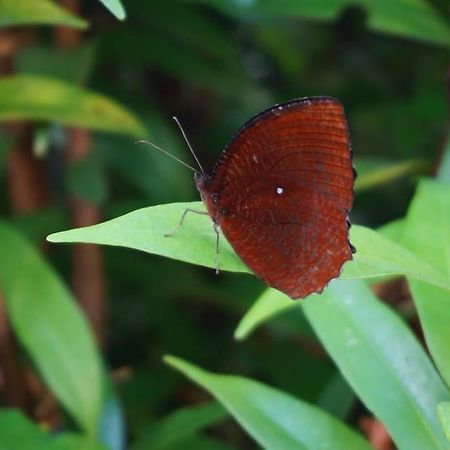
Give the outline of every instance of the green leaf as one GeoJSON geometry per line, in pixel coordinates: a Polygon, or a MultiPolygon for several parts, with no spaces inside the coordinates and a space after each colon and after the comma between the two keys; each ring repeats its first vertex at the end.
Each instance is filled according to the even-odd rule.
{"type": "Polygon", "coordinates": [[[439,404],[438,403],[437,410],[438,417],[445,434],[450,443],[450,402],[443,402],[439,404]]]}
{"type": "Polygon", "coordinates": [[[16,70],[19,74],[36,75],[52,78],[71,83],[81,84],[85,84],[94,66],[96,54],[96,46],[92,43],[88,43],[71,49],[62,49],[52,46],[45,46],[41,45],[27,46],[15,55],[15,66],[16,70]]]}
{"type": "Polygon", "coordinates": [[[156,450],[170,448],[178,444],[182,444],[191,436],[203,429],[223,419],[227,414],[221,406],[215,402],[179,410],[167,417],[147,428],[138,436],[131,450],[145,450],[149,449],[156,450]]]}
{"type": "Polygon", "coordinates": [[[356,253],[353,260],[347,263],[344,267],[341,278],[367,278],[390,275],[407,275],[419,280],[428,282],[432,284],[446,288],[450,288],[450,281],[446,275],[404,247],[371,229],[359,226],[352,226],[350,233],[350,240],[356,248],[356,253]]]}
{"type": "Polygon", "coordinates": [[[348,384],[345,379],[339,371],[336,371],[322,391],[317,401],[318,406],[332,414],[336,417],[345,420],[351,411],[357,400],[356,395],[348,384]]]}
{"type": "MultiPolygon", "coordinates": [[[[164,448],[164,450],[235,450],[235,448],[228,445],[223,442],[198,434],[197,435],[187,436],[182,442],[178,442],[174,444],[164,448]]],[[[149,446],[145,450],[150,450],[149,446]]]]}
{"type": "Polygon", "coordinates": [[[299,303],[294,303],[291,299],[284,294],[274,289],[270,288],[264,291],[262,295],[258,298],[248,310],[240,321],[235,331],[234,336],[236,339],[241,340],[247,338],[252,331],[265,322],[287,310],[295,307],[299,307],[299,303]]]}
{"type": "Polygon", "coordinates": [[[434,268],[445,274],[448,279],[450,275],[450,184],[433,180],[423,180],[419,185],[417,192],[408,211],[404,233],[405,233],[402,243],[410,250],[428,262],[434,268]]]}
{"type": "Polygon", "coordinates": [[[272,1],[268,0],[243,1],[239,0],[226,1],[222,0],[196,0],[199,2],[214,6],[227,14],[234,16],[297,16],[309,19],[324,20],[334,20],[347,7],[358,5],[367,10],[368,16],[367,25],[373,30],[428,42],[439,45],[450,46],[450,29],[441,16],[425,0],[315,0],[311,1],[283,0],[272,1]]]}
{"type": "Polygon", "coordinates": [[[355,182],[355,190],[359,192],[371,189],[380,186],[407,175],[423,172],[428,169],[430,165],[425,160],[415,159],[398,162],[385,162],[374,160],[363,160],[359,159],[355,161],[355,165],[358,176],[355,182]]]}
{"type": "MultiPolygon", "coordinates": [[[[423,0],[360,0],[361,4],[367,9],[369,14],[368,25],[371,29],[378,31],[396,35],[421,40],[435,44],[449,46],[450,44],[450,29],[448,25],[438,13],[433,8],[430,3],[423,0]]],[[[349,0],[348,4],[355,3],[349,0]]]]}
{"type": "MultiPolygon", "coordinates": [[[[51,242],[81,242],[128,247],[208,267],[215,267],[215,259],[216,255],[215,244],[216,237],[211,220],[209,216],[192,213],[188,213],[183,224],[173,237],[165,237],[166,233],[173,231],[179,223],[183,212],[189,208],[204,211],[204,206],[200,201],[190,203],[179,203],[150,207],[137,210],[125,215],[97,225],[53,234],[46,238],[51,242]]],[[[220,269],[240,272],[249,272],[248,268],[241,262],[225,239],[220,238],[220,269]]]]}
{"type": "Polygon", "coordinates": [[[450,183],[450,136],[448,136],[443,153],[441,161],[438,168],[437,177],[438,180],[450,183]]]}
{"type": "MultiPolygon", "coordinates": [[[[84,242],[128,247],[208,267],[215,268],[215,234],[211,220],[208,216],[191,213],[188,214],[183,224],[174,236],[164,237],[166,233],[171,232],[178,224],[183,213],[187,209],[205,210],[201,202],[162,205],[141,209],[98,225],[51,234],[47,239],[52,242],[84,242]]],[[[445,276],[434,269],[406,249],[370,229],[354,225],[351,230],[351,241],[358,248],[354,260],[346,264],[342,276],[346,278],[364,278],[377,276],[406,274],[439,286],[447,287],[449,283],[445,276]]],[[[220,269],[238,272],[250,272],[234,252],[225,238],[220,238],[220,269]]]]}
{"type": "Polygon", "coordinates": [[[123,107],[107,97],[84,89],[77,86],[54,79],[29,75],[18,75],[0,79],[0,121],[29,119],[34,120],[53,121],[68,125],[83,127],[96,130],[126,134],[141,138],[146,135],[144,128],[137,118],[123,107]]]}
{"type": "Polygon", "coordinates": [[[387,307],[376,299],[368,287],[362,281],[335,280],[319,298],[309,298],[302,303],[306,315],[324,346],[356,393],[370,410],[384,423],[398,447],[410,450],[447,449],[447,442],[437,420],[435,409],[438,403],[450,399],[450,395],[421,346],[402,320],[387,307]]]}
{"type": "MultiPolygon", "coordinates": [[[[407,247],[425,260],[432,266],[446,274],[450,280],[450,185],[443,182],[424,180],[420,184],[408,212],[402,240],[407,247]]],[[[418,311],[428,347],[446,383],[450,387],[450,330],[448,325],[450,321],[450,289],[445,289],[415,280],[409,279],[410,288],[418,311]]]]}
{"type": "Polygon", "coordinates": [[[31,422],[18,411],[8,410],[10,411],[0,411],[0,450],[107,450],[100,444],[83,436],[70,433],[66,433],[53,437],[46,433],[39,427],[31,422]]]}
{"type": "Polygon", "coordinates": [[[364,441],[362,437],[342,423],[328,414],[305,402],[296,399],[282,392],[255,381],[241,377],[212,374],[173,356],[167,356],[165,361],[215,396],[253,438],[264,448],[289,450],[312,449],[316,450],[332,448],[336,450],[343,449],[371,449],[370,445],[364,441]]]}
{"type": "Polygon", "coordinates": [[[45,0],[0,0],[0,27],[18,26],[25,25],[60,25],[81,29],[85,29],[89,26],[86,21],[72,14],[53,1],[45,0]]]}
{"type": "Polygon", "coordinates": [[[98,205],[105,200],[107,191],[107,186],[102,164],[101,162],[95,153],[90,152],[85,158],[75,162],[71,165],[67,175],[68,177],[68,188],[72,195],[85,200],[94,205],[98,205]]]}
{"type": "Polygon", "coordinates": [[[99,0],[108,10],[120,20],[124,20],[126,17],[126,13],[124,8],[120,0],[99,0]]]}
{"type": "Polygon", "coordinates": [[[23,237],[4,222],[0,222],[0,243],[2,250],[0,254],[0,282],[5,298],[7,310],[17,336],[32,358],[46,382],[61,402],[84,430],[92,435],[96,434],[103,394],[102,367],[93,337],[82,314],[64,285],[47,264],[23,237]]]}

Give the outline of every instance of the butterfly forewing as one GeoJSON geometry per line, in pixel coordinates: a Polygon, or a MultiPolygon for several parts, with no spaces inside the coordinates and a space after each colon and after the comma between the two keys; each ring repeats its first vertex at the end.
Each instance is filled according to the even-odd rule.
{"type": "Polygon", "coordinates": [[[220,226],[224,234],[238,255],[255,273],[269,284],[293,298],[302,298],[314,292],[320,292],[330,280],[338,276],[343,264],[353,256],[348,237],[348,214],[353,202],[354,175],[347,122],[341,104],[335,99],[319,97],[292,101],[274,107],[253,118],[238,131],[219,159],[212,176],[202,192],[212,217],[220,226]]]}

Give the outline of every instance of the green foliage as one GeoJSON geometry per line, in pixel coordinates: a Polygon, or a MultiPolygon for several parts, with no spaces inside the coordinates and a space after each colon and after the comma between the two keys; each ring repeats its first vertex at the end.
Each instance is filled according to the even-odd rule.
{"type": "Polygon", "coordinates": [[[335,450],[348,448],[369,450],[371,447],[359,436],[331,416],[308,404],[258,382],[240,377],[211,374],[193,365],[172,356],[166,356],[165,361],[214,395],[254,438],[258,442],[265,448],[282,448],[287,450],[308,449],[324,449],[329,447],[331,442],[335,450]]]}
{"type": "Polygon", "coordinates": [[[31,119],[45,121],[55,121],[67,125],[87,127],[96,130],[127,134],[137,137],[145,136],[144,128],[136,117],[114,101],[106,97],[58,80],[38,76],[24,75],[17,75],[0,80],[0,121],[8,121],[22,119],[31,119]]]}
{"type": "Polygon", "coordinates": [[[137,436],[136,442],[132,448],[134,450],[143,450],[151,448],[156,450],[171,448],[178,445],[182,446],[186,439],[190,438],[203,429],[219,421],[225,417],[226,413],[222,407],[216,403],[210,403],[203,405],[179,410],[150,427],[145,429],[142,434],[137,436]]]}
{"type": "Polygon", "coordinates": [[[119,20],[124,20],[126,17],[126,13],[124,8],[120,0],[99,0],[100,2],[104,4],[106,8],[110,10],[119,20]]]}
{"type": "Polygon", "coordinates": [[[435,413],[435,407],[439,401],[449,398],[450,394],[442,382],[419,343],[398,316],[377,300],[363,283],[336,280],[320,298],[320,302],[309,299],[304,302],[305,313],[321,341],[355,391],[369,409],[381,419],[400,448],[417,449],[440,449],[446,447],[446,440],[439,426],[435,413]]]}
{"type": "Polygon", "coordinates": [[[222,11],[233,16],[250,16],[256,14],[260,14],[264,16],[291,16],[296,15],[310,19],[327,20],[336,19],[338,15],[345,7],[357,5],[365,9],[368,15],[368,25],[371,29],[385,33],[390,33],[411,38],[429,41],[433,43],[448,46],[450,45],[450,28],[426,1],[420,0],[311,0],[307,1],[285,0],[279,0],[275,2],[268,0],[243,1],[237,0],[230,1],[222,0],[214,0],[206,2],[205,0],[196,0],[213,5],[222,11]]]}
{"type": "Polygon", "coordinates": [[[4,411],[0,413],[0,433],[1,437],[0,450],[22,450],[26,449],[41,450],[107,450],[104,446],[80,435],[69,433],[65,433],[52,437],[48,434],[44,432],[36,425],[32,423],[17,411],[4,411]]]}
{"type": "Polygon", "coordinates": [[[103,394],[103,385],[101,363],[91,334],[79,310],[74,303],[70,294],[60,280],[25,239],[12,228],[3,222],[0,225],[0,232],[2,236],[2,248],[0,266],[0,279],[5,297],[8,313],[18,337],[41,372],[44,378],[53,391],[81,426],[91,435],[96,434],[103,394]]]}
{"type": "MultiPolygon", "coordinates": [[[[371,448],[357,430],[362,417],[373,414],[382,422],[399,450],[449,448],[450,358],[449,344],[450,300],[450,140],[443,136],[448,120],[443,80],[447,70],[450,24],[446,0],[127,0],[84,1],[81,18],[49,0],[0,0],[0,25],[5,28],[0,89],[0,193],[0,301],[4,301],[13,337],[2,324],[0,340],[0,449],[101,450],[245,450],[259,444],[266,449],[309,448],[371,448]],[[254,278],[222,236],[220,240],[220,276],[196,266],[215,268],[215,234],[209,216],[189,213],[174,237],[163,236],[177,226],[186,207],[204,211],[188,169],[135,140],[148,139],[191,165],[191,157],[171,117],[176,113],[205,168],[211,167],[234,130],[255,113],[276,102],[308,95],[333,95],[346,105],[358,175],[350,238],[358,252],[323,293],[296,303],[254,278]],[[94,311],[107,323],[103,362],[83,315],[62,280],[69,280],[81,247],[41,244],[48,234],[51,242],[106,244],[98,257],[106,280],[105,311],[94,311]],[[48,392],[28,399],[24,409],[34,420],[8,408],[11,395],[4,363],[3,341],[16,336],[19,344],[14,359],[19,368],[39,376],[61,406],[57,419],[43,417],[48,392]],[[72,230],[74,198],[103,219],[97,225],[72,230]],[[68,157],[73,127],[89,129],[89,153],[74,158],[68,157]],[[31,198],[45,190],[46,206],[31,208],[18,202],[23,189],[31,198]],[[184,361],[189,360],[218,373],[236,373],[244,376],[216,375],[184,361]],[[32,166],[18,165],[30,150],[32,166]],[[183,356],[166,358],[171,368],[161,363],[163,353],[183,356]],[[420,324],[426,343],[413,336],[420,324]],[[74,31],[89,26],[89,35],[74,31]],[[209,393],[218,401],[206,403],[209,393]]],[[[83,285],[88,288],[96,274],[88,264],[83,285]]],[[[36,392],[28,381],[23,390],[36,392]]]]}
{"type": "Polygon", "coordinates": [[[25,25],[61,25],[80,29],[84,29],[88,27],[88,23],[84,20],[70,13],[50,0],[0,0],[0,27],[7,27],[25,25]]]}

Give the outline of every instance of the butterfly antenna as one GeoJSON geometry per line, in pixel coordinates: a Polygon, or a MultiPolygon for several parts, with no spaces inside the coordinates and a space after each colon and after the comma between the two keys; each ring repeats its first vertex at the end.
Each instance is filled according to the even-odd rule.
{"type": "Polygon", "coordinates": [[[140,144],[145,144],[150,146],[160,151],[171,158],[188,168],[195,172],[195,173],[199,173],[197,169],[194,168],[188,164],[171,154],[157,145],[149,141],[144,140],[140,140],[135,142],[135,143],[140,144]]]}
{"type": "Polygon", "coordinates": [[[203,175],[205,173],[203,168],[191,145],[187,137],[181,124],[176,116],[173,116],[174,121],[176,122],[182,134],[184,139],[192,154],[200,169],[203,175]]]}

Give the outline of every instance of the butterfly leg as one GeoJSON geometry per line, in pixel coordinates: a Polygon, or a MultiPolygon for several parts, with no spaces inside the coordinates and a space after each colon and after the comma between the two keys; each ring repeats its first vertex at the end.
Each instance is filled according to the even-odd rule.
{"type": "Polygon", "coordinates": [[[220,229],[219,225],[215,222],[213,222],[214,232],[215,230],[216,236],[216,249],[215,264],[216,274],[219,274],[220,258],[219,243],[220,233],[220,229]]]}
{"type": "Polygon", "coordinates": [[[168,233],[164,234],[165,237],[170,237],[174,235],[182,225],[186,216],[188,212],[196,213],[197,214],[205,215],[209,214],[205,211],[202,211],[188,208],[184,211],[178,224],[173,231],[168,233]]]}

